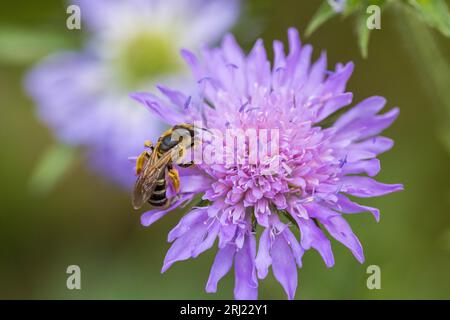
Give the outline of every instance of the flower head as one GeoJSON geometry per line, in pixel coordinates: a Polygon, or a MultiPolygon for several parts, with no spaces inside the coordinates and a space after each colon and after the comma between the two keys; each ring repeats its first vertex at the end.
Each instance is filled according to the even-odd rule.
{"type": "MultiPolygon", "coordinates": [[[[311,63],[312,46],[301,45],[297,30],[289,29],[289,54],[285,54],[282,41],[273,42],[274,62],[269,63],[262,41],[257,41],[250,53],[246,56],[231,34],[225,37],[220,48],[204,48],[201,60],[186,50],[182,54],[192,70],[198,84],[198,96],[186,107],[187,96],[180,92],[160,87],[167,100],[162,100],[151,94],[132,95],[169,124],[200,121],[215,136],[227,136],[229,130],[248,132],[255,128],[259,134],[257,143],[252,146],[249,138],[238,144],[214,144],[213,152],[223,148],[223,157],[234,161],[201,161],[193,168],[181,170],[181,192],[168,209],[152,210],[143,214],[142,223],[147,226],[199,193],[203,194],[201,204],[190,211],[169,234],[168,240],[173,243],[164,261],[163,272],[177,261],[195,257],[212,247],[217,238],[219,247],[206,287],[207,292],[215,292],[219,281],[235,263],[235,297],[239,299],[257,299],[258,280],[266,277],[270,267],[290,299],[294,298],[297,285],[297,267],[301,267],[303,253],[312,248],[318,251],[329,268],[334,265],[334,259],[330,242],[323,230],[350,249],[359,262],[365,261],[362,246],[343,216],[368,210],[379,220],[379,209],[361,205],[350,199],[348,195],[362,198],[379,196],[403,189],[401,184],[383,184],[371,178],[379,172],[380,164],[377,155],[391,148],[394,141],[378,134],[392,124],[398,114],[397,108],[382,114],[378,114],[385,104],[385,99],[377,96],[371,97],[343,111],[352,101],[352,94],[346,91],[346,84],[353,70],[353,63],[338,64],[334,71],[328,71],[324,52],[316,62],[311,63]],[[265,144],[270,146],[272,153],[254,161],[251,153],[257,148],[259,156],[265,144]],[[328,117],[340,113],[333,123],[328,117]],[[257,245],[257,232],[262,229],[257,245]]],[[[200,147],[205,154],[211,143],[203,143],[200,147]]]]}
{"type": "Polygon", "coordinates": [[[94,1],[79,0],[71,2],[80,6],[83,21],[82,28],[88,29],[90,37],[86,46],[81,52],[59,52],[47,58],[30,72],[26,80],[26,88],[37,103],[39,116],[55,133],[62,142],[76,146],[83,146],[89,154],[93,166],[118,182],[126,186],[131,186],[133,179],[133,164],[127,160],[129,155],[139,152],[143,140],[155,136],[164,128],[164,124],[151,114],[135,107],[128,97],[130,90],[146,90],[158,83],[162,83],[180,86],[187,90],[187,71],[178,55],[179,46],[196,47],[204,43],[211,43],[221,36],[233,23],[238,15],[237,1],[219,0],[208,1],[202,0],[98,0],[94,1]]]}

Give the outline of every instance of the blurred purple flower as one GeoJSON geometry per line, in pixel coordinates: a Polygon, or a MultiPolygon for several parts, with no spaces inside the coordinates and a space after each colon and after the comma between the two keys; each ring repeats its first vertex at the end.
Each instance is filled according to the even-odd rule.
{"type": "Polygon", "coordinates": [[[145,139],[157,136],[165,126],[158,119],[130,101],[127,94],[132,90],[147,90],[157,83],[176,85],[188,90],[185,76],[187,72],[179,56],[179,47],[197,47],[204,43],[212,43],[231,27],[239,13],[238,2],[226,0],[155,0],[80,0],[71,2],[80,6],[83,21],[82,28],[88,27],[90,38],[85,49],[79,52],[59,52],[47,58],[29,73],[26,80],[26,89],[37,103],[39,116],[55,133],[63,143],[85,147],[93,166],[122,185],[130,187],[134,179],[131,174],[134,164],[128,160],[128,155],[138,153],[145,139]]]}
{"type": "Polygon", "coordinates": [[[341,114],[331,126],[322,125],[326,119],[352,102],[352,94],[344,90],[353,70],[353,63],[338,64],[333,72],[328,72],[325,52],[316,62],[311,63],[312,46],[301,45],[297,30],[289,29],[289,52],[286,56],[282,41],[273,41],[274,62],[271,67],[261,40],[257,41],[250,53],[246,56],[231,34],[225,37],[220,48],[204,49],[200,60],[187,50],[182,52],[197,81],[199,95],[189,107],[183,106],[188,97],[181,92],[160,88],[168,102],[150,94],[138,93],[132,95],[169,124],[184,122],[192,123],[203,119],[205,127],[216,130],[257,128],[279,130],[279,154],[280,164],[275,175],[265,175],[268,163],[224,165],[200,163],[195,168],[181,169],[181,189],[178,200],[169,208],[163,211],[155,209],[143,214],[141,219],[143,226],[148,226],[172,210],[200,193],[207,204],[194,209],[182,218],[178,225],[169,233],[168,240],[173,243],[167,254],[162,271],[167,270],[174,262],[196,257],[212,246],[217,238],[219,247],[206,287],[206,292],[215,292],[219,280],[235,265],[235,299],[256,299],[258,291],[258,279],[265,278],[270,267],[290,299],[294,298],[297,285],[297,267],[301,267],[303,252],[312,248],[319,252],[328,268],[335,264],[331,244],[323,229],[349,249],[360,263],[364,261],[363,248],[343,215],[370,211],[378,222],[380,210],[353,202],[348,196],[365,198],[380,196],[403,189],[402,184],[383,184],[371,178],[381,170],[377,155],[391,149],[394,141],[379,134],[393,123],[400,111],[395,108],[383,114],[378,114],[385,104],[385,98],[374,96],[366,99],[341,114]],[[256,226],[263,228],[257,249],[256,226]],[[295,234],[294,226],[298,227],[300,239],[295,234]]]}
{"type": "Polygon", "coordinates": [[[336,12],[342,12],[345,8],[346,4],[346,0],[327,0],[329,4],[333,9],[336,12]]]}

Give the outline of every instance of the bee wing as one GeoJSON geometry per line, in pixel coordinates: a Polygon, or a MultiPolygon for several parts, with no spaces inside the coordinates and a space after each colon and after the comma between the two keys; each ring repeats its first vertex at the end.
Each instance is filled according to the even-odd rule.
{"type": "MultiPolygon", "coordinates": [[[[151,183],[152,180],[149,180],[154,173],[152,173],[154,165],[157,159],[156,157],[157,153],[153,150],[152,154],[151,154],[149,159],[144,162],[143,168],[136,181],[134,187],[132,197],[132,204],[135,209],[139,209],[145,202],[148,197],[151,196],[151,193],[147,196],[148,192],[144,191],[146,190],[145,185],[148,185],[149,181],[151,183]]],[[[151,191],[151,185],[149,190],[151,191]]]]}
{"type": "Polygon", "coordinates": [[[158,159],[155,150],[146,164],[143,171],[138,178],[135,184],[133,193],[132,202],[134,209],[138,209],[142,207],[145,202],[150,198],[156,186],[157,181],[171,159],[171,153],[169,152],[165,153],[162,157],[158,159]]]}

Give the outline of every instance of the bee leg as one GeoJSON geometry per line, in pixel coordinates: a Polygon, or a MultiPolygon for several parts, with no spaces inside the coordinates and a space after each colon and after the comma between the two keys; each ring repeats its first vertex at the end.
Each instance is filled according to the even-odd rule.
{"type": "Polygon", "coordinates": [[[147,150],[142,152],[138,157],[136,161],[136,165],[135,174],[138,175],[142,172],[142,170],[145,165],[145,164],[150,157],[151,153],[154,149],[153,144],[150,140],[146,140],[144,143],[144,147],[145,147],[151,150],[151,152],[150,152],[147,150]]]}
{"type": "Polygon", "coordinates": [[[175,202],[179,200],[180,199],[180,195],[177,195],[173,197],[169,200],[168,199],[167,203],[161,208],[166,209],[175,202]]]}
{"type": "Polygon", "coordinates": [[[172,201],[167,201],[166,204],[160,207],[157,208],[161,210],[166,210],[172,203],[172,201]]]}
{"type": "Polygon", "coordinates": [[[145,151],[141,153],[136,160],[136,166],[135,171],[136,175],[139,175],[142,171],[143,168],[150,157],[150,153],[151,152],[145,151]]]}
{"type": "Polygon", "coordinates": [[[180,188],[180,181],[179,174],[177,170],[177,169],[172,166],[168,166],[168,174],[173,183],[173,185],[177,193],[179,192],[180,188]]]}

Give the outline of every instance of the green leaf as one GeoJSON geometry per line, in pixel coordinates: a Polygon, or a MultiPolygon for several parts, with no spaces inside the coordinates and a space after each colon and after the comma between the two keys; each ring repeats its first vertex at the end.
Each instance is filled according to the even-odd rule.
{"type": "Polygon", "coordinates": [[[396,6],[398,12],[397,16],[402,15],[394,21],[399,33],[402,37],[406,50],[413,60],[413,64],[416,68],[419,75],[419,79],[423,81],[422,87],[428,94],[431,101],[431,106],[437,107],[434,109],[438,114],[439,123],[436,130],[439,137],[450,152],[450,92],[447,87],[450,82],[450,64],[447,57],[440,47],[436,38],[431,29],[427,26],[425,22],[418,19],[415,10],[408,6],[396,6]]]}
{"type": "Polygon", "coordinates": [[[75,148],[63,144],[59,144],[48,148],[39,161],[32,174],[29,184],[30,191],[34,194],[41,195],[45,195],[52,191],[57,184],[72,166],[75,162],[77,152],[75,148]]]}
{"type": "Polygon", "coordinates": [[[361,13],[357,19],[356,24],[356,28],[358,40],[358,45],[362,54],[363,58],[367,58],[368,56],[368,48],[370,35],[370,31],[371,31],[367,26],[365,12],[361,13]]]}
{"type": "Polygon", "coordinates": [[[7,26],[0,26],[0,63],[20,65],[32,63],[42,58],[46,55],[61,48],[70,46],[71,42],[67,37],[60,33],[51,32],[42,30],[36,30],[7,26]]]}
{"type": "Polygon", "coordinates": [[[338,14],[328,3],[327,1],[324,1],[314,15],[308,25],[306,31],[306,36],[309,36],[323,24],[334,16],[338,14]]]}
{"type": "Polygon", "coordinates": [[[448,37],[450,37],[450,12],[445,0],[408,0],[409,4],[414,7],[417,11],[429,25],[439,30],[443,34],[448,37]]]}

